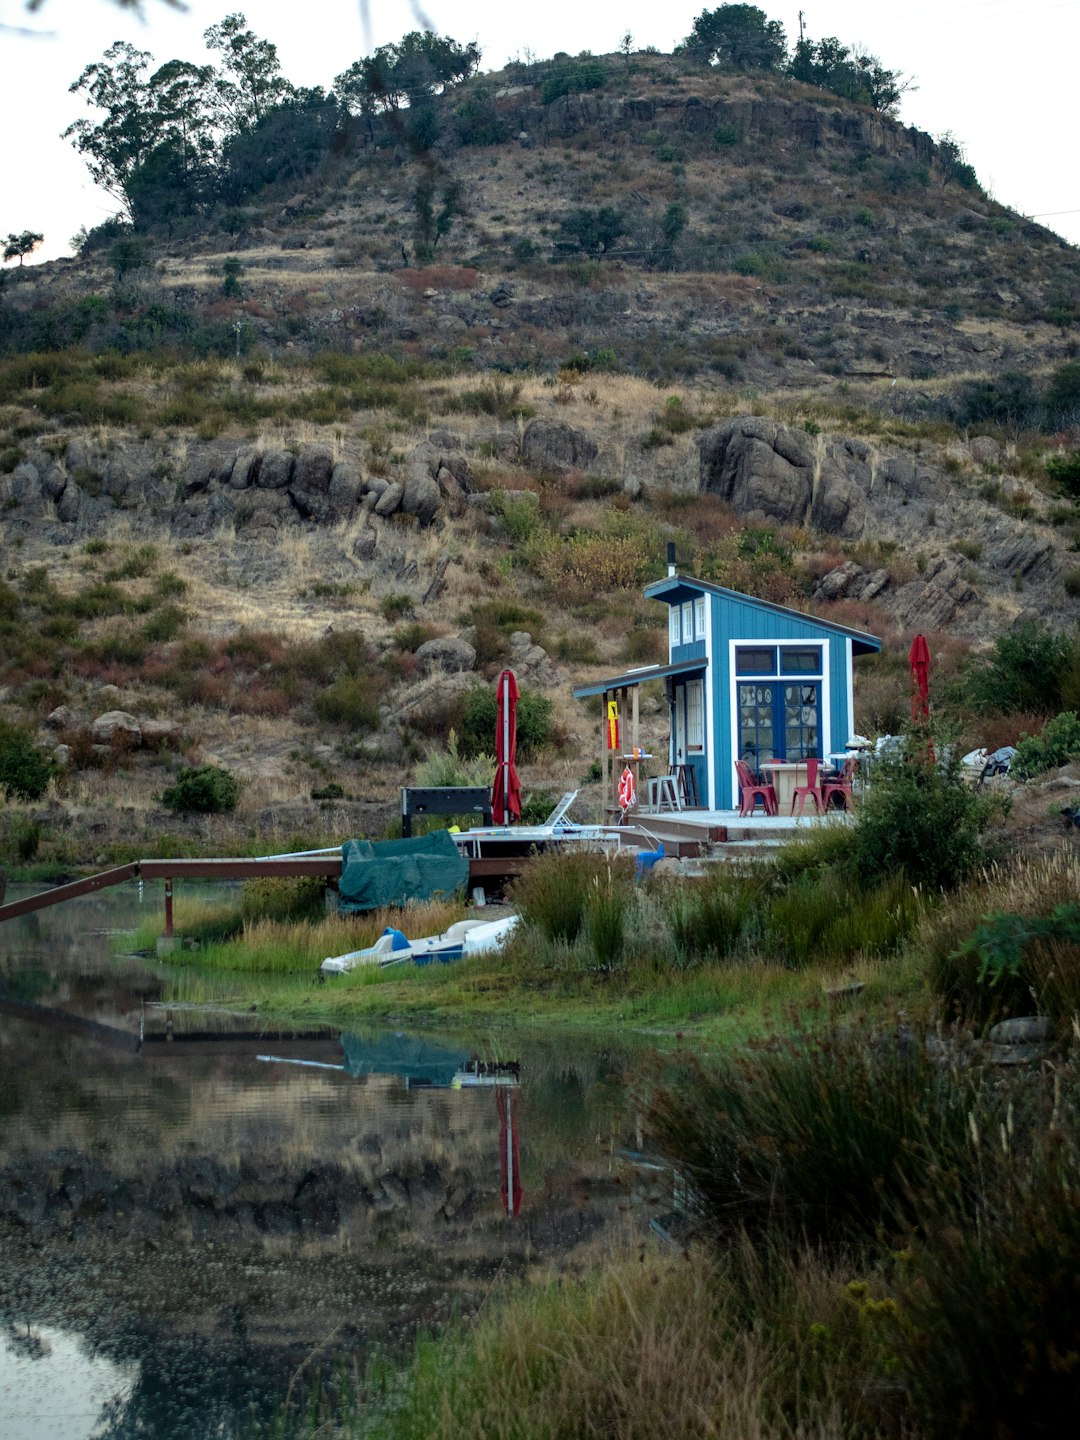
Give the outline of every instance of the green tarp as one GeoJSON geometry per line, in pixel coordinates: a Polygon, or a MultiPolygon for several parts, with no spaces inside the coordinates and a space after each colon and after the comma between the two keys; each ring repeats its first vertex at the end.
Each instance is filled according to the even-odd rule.
{"type": "Polygon", "coordinates": [[[343,846],[343,865],[339,886],[341,911],[364,911],[442,896],[448,898],[466,887],[469,874],[468,860],[461,855],[449,831],[437,830],[425,836],[389,841],[348,840],[343,846]]]}

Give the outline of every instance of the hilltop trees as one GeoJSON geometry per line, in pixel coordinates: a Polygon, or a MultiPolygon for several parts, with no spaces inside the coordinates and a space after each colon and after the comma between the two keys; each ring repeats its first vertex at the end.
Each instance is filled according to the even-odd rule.
{"type": "Polygon", "coordinates": [[[207,28],[203,37],[208,49],[219,53],[222,58],[220,72],[211,71],[215,96],[220,106],[224,130],[244,134],[258,124],[274,106],[286,101],[293,95],[293,88],[281,73],[276,46],[256,36],[247,26],[243,13],[233,13],[218,24],[207,28]]]}
{"type": "Polygon", "coordinates": [[[44,240],[44,234],[27,230],[22,232],[9,233],[4,244],[3,259],[5,263],[17,258],[21,267],[27,254],[32,253],[44,240]]]}
{"type": "Polygon", "coordinates": [[[335,78],[335,91],[350,112],[365,118],[370,133],[374,115],[394,114],[413,148],[422,151],[429,150],[438,137],[438,123],[432,104],[434,97],[471,76],[479,66],[480,52],[474,41],[462,46],[449,37],[441,37],[429,31],[413,31],[394,44],[379,46],[371,56],[361,59],[335,78]],[[407,106],[407,117],[399,114],[407,106]]]}
{"type": "Polygon", "coordinates": [[[835,37],[828,37],[818,42],[805,38],[797,42],[786,71],[793,78],[829,91],[844,98],[866,105],[894,117],[903,94],[912,88],[912,83],[898,71],[890,71],[873,55],[844,45],[835,37]]]}
{"type": "Polygon", "coordinates": [[[433,98],[472,75],[479,65],[480,48],[426,31],[415,31],[359,60],[336,78],[336,92],[294,87],[282,73],[276,47],[249,29],[244,15],[236,11],[205,30],[203,40],[219,63],[200,66],[174,59],[155,69],[152,54],[117,41],[70,86],[72,93],[82,93],[95,115],[78,119],[63,132],[85,158],[94,180],[119,201],[135,226],[165,223],[200,210],[219,198],[231,203],[269,183],[299,177],[319,164],[343,130],[347,113],[365,115],[370,131],[376,115],[397,115],[400,133],[419,151],[429,150],[440,134],[433,98]]]}
{"type": "Polygon", "coordinates": [[[690,35],[684,42],[682,49],[697,58],[734,70],[779,70],[784,64],[787,55],[785,30],[780,22],[769,20],[763,10],[748,4],[725,4],[712,11],[703,11],[696,19],[690,35]]]}
{"type": "Polygon", "coordinates": [[[900,72],[887,69],[876,56],[847,46],[833,36],[817,42],[801,37],[789,58],[783,24],[768,19],[764,11],[748,4],[725,4],[712,11],[703,11],[695,21],[690,35],[678,49],[692,57],[724,69],[781,73],[894,117],[903,94],[913,86],[900,72]]]}

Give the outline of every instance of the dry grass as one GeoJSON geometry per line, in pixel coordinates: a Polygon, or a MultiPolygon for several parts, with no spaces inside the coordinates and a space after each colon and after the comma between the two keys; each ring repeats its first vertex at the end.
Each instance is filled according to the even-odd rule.
{"type": "Polygon", "coordinates": [[[466,1333],[420,1343],[407,1380],[407,1397],[386,1430],[396,1440],[455,1440],[464,1435],[483,1435],[491,1440],[595,1440],[616,1434],[622,1440],[653,1440],[659,1430],[683,1440],[836,1440],[849,1434],[864,1405],[858,1389],[878,1342],[872,1327],[862,1327],[844,1282],[852,1277],[807,1256],[790,1262],[783,1275],[770,1281],[748,1253],[716,1268],[699,1252],[678,1258],[648,1250],[636,1260],[619,1260],[584,1282],[551,1281],[492,1307],[466,1333]],[[827,1336],[832,1364],[823,1363],[818,1336],[827,1336]]]}

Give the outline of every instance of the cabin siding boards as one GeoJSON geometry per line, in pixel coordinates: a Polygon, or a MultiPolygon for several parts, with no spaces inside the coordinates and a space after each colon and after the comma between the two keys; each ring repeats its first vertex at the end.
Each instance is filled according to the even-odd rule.
{"type": "Polygon", "coordinates": [[[758,746],[757,760],[817,754],[821,759],[843,750],[854,728],[852,671],[855,655],[879,651],[882,643],[876,637],[693,578],[671,575],[645,589],[645,597],[668,604],[668,662],[574,689],[577,697],[621,691],[655,678],[664,679],[671,712],[669,765],[688,764],[694,769],[700,805],[717,811],[737,808],[736,748],[749,735],[758,746]],[[691,732],[700,714],[704,724],[704,749],[690,749],[691,732]],[[748,687],[745,709],[752,716],[744,728],[740,703],[740,683],[748,687]],[[704,679],[702,703],[687,689],[704,679]]]}
{"type": "MultiPolygon", "coordinates": [[[[880,641],[875,637],[687,577],[675,576],[647,588],[644,594],[680,610],[679,643],[673,643],[674,621],[669,618],[669,662],[703,659],[707,664],[705,698],[706,750],[700,762],[695,764],[702,803],[714,809],[737,808],[736,746],[740,732],[739,696],[735,657],[737,648],[757,643],[776,647],[778,673],[783,664],[783,648],[802,643],[821,650],[821,670],[807,677],[807,684],[818,684],[817,753],[823,758],[843,750],[854,727],[852,704],[852,670],[855,652],[869,653],[880,649],[880,641]],[[705,602],[705,637],[687,643],[682,640],[682,618],[687,606],[699,616],[702,596],[705,602]]],[[[798,682],[797,672],[772,681],[782,688],[798,682]]],[[[674,688],[685,684],[689,676],[676,676],[669,682],[674,688]]],[[[671,762],[695,757],[677,755],[674,741],[671,762]]]]}

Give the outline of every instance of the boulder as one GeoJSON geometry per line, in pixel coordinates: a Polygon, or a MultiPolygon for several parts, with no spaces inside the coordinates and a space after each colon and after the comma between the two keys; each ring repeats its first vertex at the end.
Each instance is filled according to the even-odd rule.
{"type": "Polygon", "coordinates": [[[414,515],[421,525],[429,525],[435,518],[441,499],[441,493],[436,478],[441,461],[437,448],[428,441],[423,441],[413,450],[406,464],[406,475],[401,502],[402,513],[414,515]]]}
{"type": "Polygon", "coordinates": [[[101,479],[102,492],[111,499],[118,508],[123,508],[132,504],[137,500],[139,487],[134,460],[125,451],[116,451],[108,457],[101,479]]]}
{"type": "Polygon", "coordinates": [[[294,516],[288,496],[281,490],[264,491],[257,489],[246,493],[236,504],[235,515],[237,528],[253,530],[276,530],[294,516]]]}
{"type": "Polygon", "coordinates": [[[296,457],[289,486],[289,493],[301,514],[316,521],[324,521],[329,518],[331,508],[329,496],[330,484],[334,466],[332,450],[327,446],[305,446],[296,457]]]}
{"type": "Polygon", "coordinates": [[[382,477],[367,477],[362,483],[362,493],[367,494],[372,493],[378,498],[386,491],[389,486],[390,482],[382,477]]]}
{"type": "Polygon", "coordinates": [[[354,558],[361,561],[367,561],[374,558],[377,547],[378,532],[366,525],[355,537],[352,544],[352,553],[354,558]]]}
{"type": "Polygon", "coordinates": [[[430,525],[435,519],[441,499],[441,493],[438,483],[425,471],[417,470],[407,474],[401,504],[402,513],[414,515],[422,526],[430,525]]]}
{"type": "Polygon", "coordinates": [[[60,705],[51,711],[46,718],[45,725],[50,729],[58,731],[68,729],[75,725],[76,721],[75,713],[70,706],[60,705]]]}
{"type": "Polygon", "coordinates": [[[42,497],[41,477],[37,467],[29,461],[21,461],[11,473],[6,489],[8,498],[21,503],[34,502],[42,497]]]}
{"type": "MultiPolygon", "coordinates": [[[[52,755],[53,762],[61,768],[65,768],[69,765],[71,758],[71,746],[62,743],[57,745],[53,748],[52,755]]],[[[2,887],[0,887],[0,899],[2,899],[2,887]]]]}
{"type": "Polygon", "coordinates": [[[60,498],[68,482],[67,472],[57,463],[53,462],[41,476],[41,487],[43,495],[49,500],[55,502],[60,498]]]}
{"type": "Polygon", "coordinates": [[[395,513],[400,509],[404,491],[402,486],[396,482],[391,482],[377,500],[374,506],[374,513],[380,517],[385,518],[395,513]]]}
{"type": "Polygon", "coordinates": [[[476,663],[476,651],[473,645],[459,637],[441,637],[426,641],[417,648],[416,655],[428,671],[438,670],[448,673],[458,673],[472,670],[476,663]]]}
{"type": "Polygon", "coordinates": [[[141,744],[142,732],[139,722],[130,713],[119,710],[111,710],[97,717],[91,724],[91,734],[95,742],[106,745],[112,744],[118,737],[125,739],[133,745],[141,744]]]}
{"type": "Polygon", "coordinates": [[[288,486],[292,477],[295,458],[291,453],[283,451],[274,451],[263,455],[259,467],[255,483],[261,490],[279,490],[288,486]]]}
{"type": "Polygon", "coordinates": [[[262,457],[254,448],[247,448],[238,452],[231,470],[229,478],[229,485],[234,489],[241,490],[246,489],[256,483],[262,457]]]}
{"type": "Polygon", "coordinates": [[[347,518],[355,509],[361,493],[362,481],[358,470],[352,462],[345,460],[334,464],[331,474],[328,495],[332,515],[347,518]]]}
{"type": "Polygon", "coordinates": [[[698,439],[700,458],[699,484],[702,492],[717,495],[743,514],[755,510],[781,523],[802,524],[806,520],[813,496],[815,455],[811,436],[760,417],[741,417],[713,426],[698,439]]]}
{"type": "Polygon", "coordinates": [[[69,481],[56,503],[56,509],[59,520],[64,523],[72,523],[78,520],[83,506],[83,493],[73,481],[69,481]]]}
{"type": "Polygon", "coordinates": [[[585,432],[564,422],[538,417],[529,422],[524,431],[521,442],[521,451],[524,461],[535,470],[553,473],[564,473],[571,469],[587,470],[597,458],[598,446],[585,432]]]}
{"type": "Polygon", "coordinates": [[[1051,1038],[1053,1026],[1049,1016],[1025,1016],[1005,1020],[992,1026],[989,1033],[990,1042],[1001,1044],[1027,1044],[1045,1041],[1051,1038]]]}
{"type": "Polygon", "coordinates": [[[510,663],[519,676],[538,688],[549,689],[559,684],[565,678],[544,648],[534,643],[530,632],[513,632],[510,638],[510,663]]]}

